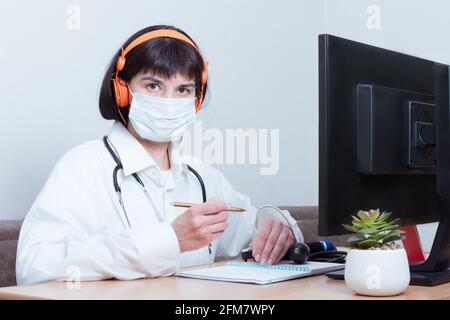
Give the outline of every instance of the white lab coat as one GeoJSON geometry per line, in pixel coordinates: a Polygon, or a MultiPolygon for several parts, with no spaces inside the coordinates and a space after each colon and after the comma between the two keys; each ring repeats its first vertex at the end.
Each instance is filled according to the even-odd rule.
{"type": "MultiPolygon", "coordinates": [[[[118,176],[124,203],[131,226],[127,225],[126,218],[114,189],[112,174],[116,164],[100,139],[81,144],[64,155],[57,163],[48,180],[26,216],[20,233],[16,263],[17,284],[28,284],[77,278],[83,281],[113,278],[126,280],[147,277],[169,276],[182,267],[205,264],[217,257],[236,257],[250,242],[256,218],[256,208],[251,206],[249,198],[235,191],[221,172],[198,161],[188,163],[199,172],[204,181],[208,199],[215,196],[235,206],[248,209],[245,214],[229,213],[229,226],[223,234],[213,242],[211,256],[207,247],[181,254],[176,235],[170,223],[187,209],[171,207],[170,203],[174,201],[202,203],[202,194],[198,180],[187,168],[176,149],[172,148],[170,153],[171,169],[164,184],[161,183],[161,172],[153,159],[123,125],[116,121],[109,135],[109,139],[124,166],[118,176]],[[139,174],[149,194],[149,199],[131,175],[135,172],[139,174]]],[[[300,230],[291,216],[286,214],[297,241],[303,240],[300,230]]]]}

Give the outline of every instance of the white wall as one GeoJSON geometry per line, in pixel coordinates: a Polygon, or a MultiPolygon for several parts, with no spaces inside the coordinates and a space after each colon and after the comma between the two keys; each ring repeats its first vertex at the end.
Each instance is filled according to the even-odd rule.
{"type": "Polygon", "coordinates": [[[0,13],[2,76],[0,82],[1,109],[3,117],[0,141],[2,172],[0,182],[0,219],[16,219],[24,216],[46,180],[58,158],[72,147],[86,140],[99,138],[109,130],[111,123],[100,118],[97,101],[100,83],[107,64],[122,42],[137,30],[149,25],[165,23],[180,27],[193,37],[210,61],[210,103],[200,116],[204,127],[231,128],[280,129],[280,169],[277,175],[261,176],[258,165],[219,165],[238,191],[251,195],[255,204],[269,203],[280,204],[317,204],[317,142],[317,35],[323,31],[323,1],[282,0],[277,2],[256,0],[212,1],[203,0],[183,1],[120,1],[57,0],[49,1],[16,0],[2,2],[0,13]],[[80,8],[80,29],[70,30],[67,26],[67,19],[73,16],[65,12],[71,4],[80,8]]]}
{"type": "MultiPolygon", "coordinates": [[[[325,31],[334,35],[401,52],[443,63],[450,64],[450,43],[448,36],[450,29],[450,2],[445,0],[431,0],[427,1],[415,0],[325,0],[325,31]],[[373,20],[379,18],[379,23],[373,20]]],[[[429,251],[438,224],[427,224],[418,227],[424,249],[429,251]]]]}
{"type": "Polygon", "coordinates": [[[425,1],[417,0],[325,0],[325,31],[335,35],[377,46],[448,64],[450,63],[448,33],[450,29],[450,2],[446,0],[431,0],[425,1]],[[372,26],[374,15],[371,8],[376,5],[380,11],[380,29],[368,28],[367,23],[372,26]]]}

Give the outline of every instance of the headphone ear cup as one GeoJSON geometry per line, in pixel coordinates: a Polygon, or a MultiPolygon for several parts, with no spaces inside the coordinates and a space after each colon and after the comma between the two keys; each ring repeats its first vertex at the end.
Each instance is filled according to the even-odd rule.
{"type": "Polygon", "coordinates": [[[113,85],[116,103],[118,107],[125,107],[129,106],[129,91],[127,85],[125,81],[116,76],[113,80],[113,85]]]}
{"type": "Polygon", "coordinates": [[[202,94],[201,96],[196,98],[195,105],[195,110],[197,113],[200,109],[202,102],[203,98],[202,94]]]}
{"type": "Polygon", "coordinates": [[[204,65],[201,77],[201,89],[199,97],[197,97],[197,102],[196,100],[195,108],[196,112],[198,112],[204,99],[204,93],[205,87],[207,80],[207,64],[209,63],[204,63],[204,65]]]}
{"type": "Polygon", "coordinates": [[[206,84],[207,80],[207,73],[206,64],[202,72],[202,80],[201,78],[202,87],[206,84]]]}

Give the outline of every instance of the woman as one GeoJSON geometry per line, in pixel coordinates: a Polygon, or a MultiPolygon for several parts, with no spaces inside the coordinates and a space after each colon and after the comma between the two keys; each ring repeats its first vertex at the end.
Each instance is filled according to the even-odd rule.
{"type": "Polygon", "coordinates": [[[252,207],[248,198],[236,191],[219,171],[198,161],[182,162],[176,148],[184,131],[193,121],[202,104],[207,88],[207,65],[194,42],[182,31],[170,26],[153,26],[141,30],[131,37],[115,55],[106,73],[102,84],[99,102],[102,116],[115,122],[108,136],[103,139],[87,142],[71,150],[59,160],[45,185],[26,216],[19,239],[16,269],[18,284],[26,284],[66,279],[76,273],[81,280],[130,279],[171,275],[181,267],[210,263],[217,257],[235,257],[248,245],[258,220],[258,232],[253,244],[254,258],[262,263],[277,263],[295,241],[303,241],[300,230],[288,213],[282,217],[272,216],[261,223],[256,208],[252,207]],[[188,209],[170,206],[175,201],[197,203],[188,209]],[[247,209],[245,213],[228,213],[229,204],[247,209]]]}

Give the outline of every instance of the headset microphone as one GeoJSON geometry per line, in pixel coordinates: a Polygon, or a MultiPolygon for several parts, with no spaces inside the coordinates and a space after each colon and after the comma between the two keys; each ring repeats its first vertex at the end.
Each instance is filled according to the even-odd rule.
{"type": "Polygon", "coordinates": [[[311,253],[314,253],[324,251],[331,251],[336,250],[336,248],[332,241],[326,240],[321,240],[323,241],[313,242],[309,242],[306,244],[310,247],[311,253]]]}

